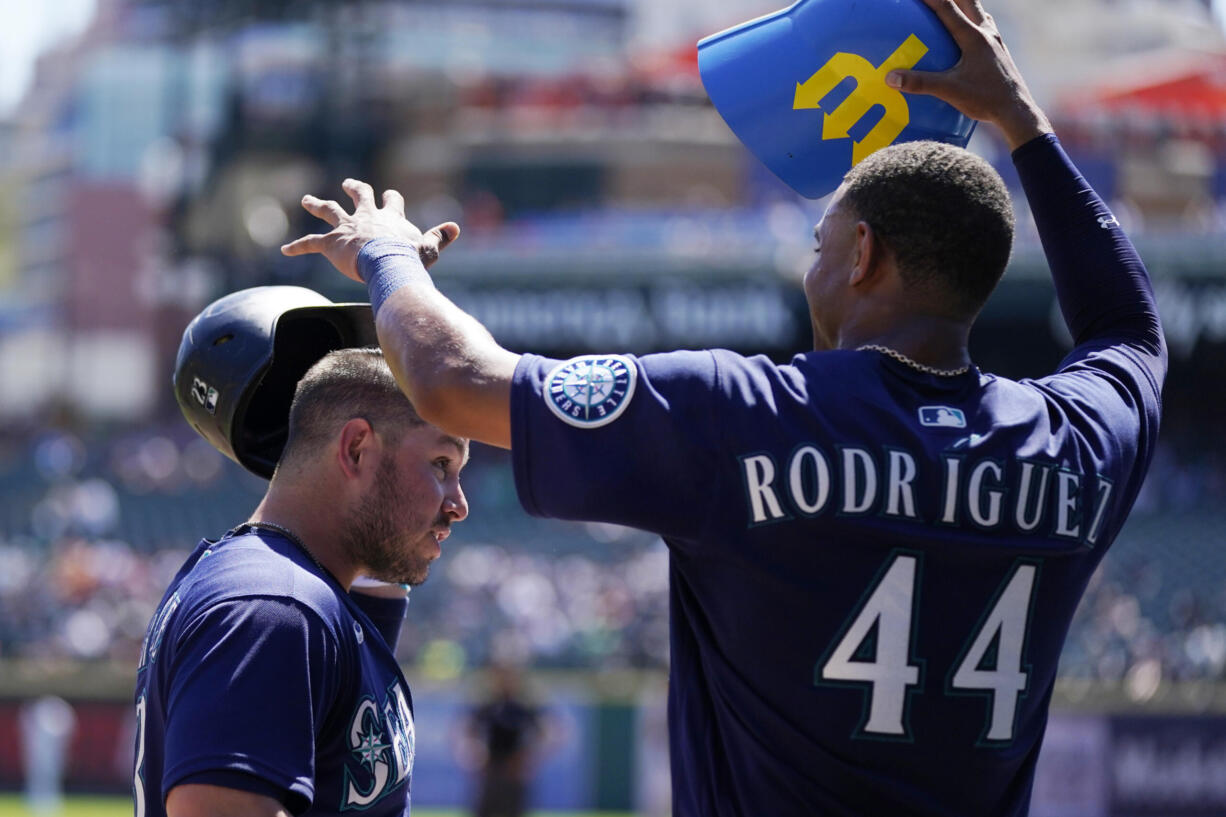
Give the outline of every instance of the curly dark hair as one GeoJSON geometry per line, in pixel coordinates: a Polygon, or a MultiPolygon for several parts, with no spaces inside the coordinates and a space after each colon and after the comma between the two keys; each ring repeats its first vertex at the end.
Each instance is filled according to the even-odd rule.
{"type": "Polygon", "coordinates": [[[1011,251],[1014,228],[1013,206],[1002,179],[985,160],[963,149],[937,142],[920,141],[898,144],[879,150],[855,166],[844,178],[844,200],[858,219],[869,223],[885,247],[894,254],[902,280],[928,303],[947,306],[951,315],[975,315],[984,304],[1005,270],[1011,251]]]}

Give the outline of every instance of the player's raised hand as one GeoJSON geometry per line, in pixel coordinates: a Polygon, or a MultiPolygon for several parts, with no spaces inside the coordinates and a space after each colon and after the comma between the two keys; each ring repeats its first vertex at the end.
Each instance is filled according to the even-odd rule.
{"type": "Polygon", "coordinates": [[[969,117],[998,125],[1012,149],[1051,129],[1049,122],[1031,95],[1002,38],[991,15],[986,13],[978,0],[922,0],[943,23],[963,53],[956,66],[942,72],[896,70],[887,75],[887,83],[907,93],[929,94],[938,97],[969,117]]]}
{"type": "Polygon", "coordinates": [[[360,281],[356,266],[356,259],[362,247],[374,238],[393,238],[411,243],[417,248],[423,263],[427,268],[437,259],[440,251],[457,238],[461,229],[453,222],[446,222],[423,233],[404,216],[404,198],[395,190],[384,191],[381,207],[376,204],[373,190],[369,184],[355,179],[346,179],[341,186],[353,201],[354,209],[352,215],[334,200],[323,200],[310,195],[303,196],[302,205],[310,213],[328,223],[333,229],[325,234],[309,234],[281,247],[282,254],[289,256],[317,253],[324,255],[341,273],[352,279],[360,281]]]}

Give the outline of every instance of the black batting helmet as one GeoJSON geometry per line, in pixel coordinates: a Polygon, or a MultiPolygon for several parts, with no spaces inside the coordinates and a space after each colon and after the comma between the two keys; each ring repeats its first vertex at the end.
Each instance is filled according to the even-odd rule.
{"type": "Polygon", "coordinates": [[[312,365],[329,352],[345,348],[378,345],[370,304],[336,303],[309,289],[292,286],[265,286],[238,291],[214,301],[187,325],[177,356],[173,378],[174,394],[187,421],[218,450],[257,475],[271,478],[287,439],[289,410],[297,383],[312,365]]]}

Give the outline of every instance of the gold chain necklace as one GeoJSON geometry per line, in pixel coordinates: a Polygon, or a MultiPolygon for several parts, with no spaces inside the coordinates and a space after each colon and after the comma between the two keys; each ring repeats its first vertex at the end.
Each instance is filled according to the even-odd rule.
{"type": "Polygon", "coordinates": [[[894,349],[880,345],[870,344],[858,347],[855,351],[875,351],[892,358],[922,373],[945,377],[954,377],[962,375],[969,371],[969,365],[954,369],[940,369],[919,363],[906,356],[894,349]]]}

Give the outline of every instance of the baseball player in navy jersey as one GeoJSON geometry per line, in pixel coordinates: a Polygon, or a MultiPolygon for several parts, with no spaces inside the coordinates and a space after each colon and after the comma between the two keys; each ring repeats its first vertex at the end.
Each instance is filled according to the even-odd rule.
{"type": "Polygon", "coordinates": [[[975,0],[925,0],[957,41],[963,59],[946,73],[893,72],[888,83],[908,93],[934,94],[969,116],[996,125],[1008,143],[1040,233],[1074,348],[1053,374],[1016,382],[980,371],[968,354],[968,332],[1009,258],[1014,219],[1006,189],[988,164],[959,148],[923,142],[886,147],[850,170],[815,232],[818,255],[804,282],[815,346],[783,366],[718,350],[645,355],[591,355],[567,361],[511,353],[437,291],[418,259],[457,237],[453,223],[422,234],[403,220],[399,194],[388,193],[378,208],[369,185],[347,180],[355,212],[308,195],[303,205],[335,228],[288,244],[285,253],[323,252],[345,275],[369,283],[381,344],[400,383],[425,418],[454,433],[511,449],[520,501],[535,515],[626,524],[661,534],[670,548],[671,646],[669,709],[675,814],[679,817],[722,815],[1025,815],[1062,644],[1084,586],[1125,520],[1153,452],[1167,355],[1146,270],[1109,210],[1073,167],[1021,78],[989,17],[975,0]]]}
{"type": "MultiPolygon", "coordinates": [[[[337,814],[400,815],[407,813],[415,744],[411,693],[393,655],[407,604],[405,586],[423,581],[452,525],[468,514],[458,475],[467,458],[467,442],[422,421],[398,388],[378,349],[345,348],[323,356],[298,383],[289,416],[288,438],[266,494],[248,521],[215,540],[202,540],[171,583],[149,627],[141,655],[136,693],[137,735],[133,784],[136,816],[337,814]],[[360,574],[390,584],[350,593],[360,574]]],[[[200,324],[233,309],[251,290],[220,300],[189,327],[183,348],[224,349],[200,324]]],[[[213,412],[226,411],[228,395],[217,396],[207,377],[196,376],[196,393],[213,412]]],[[[226,329],[219,339],[246,349],[263,341],[226,329]]]]}

